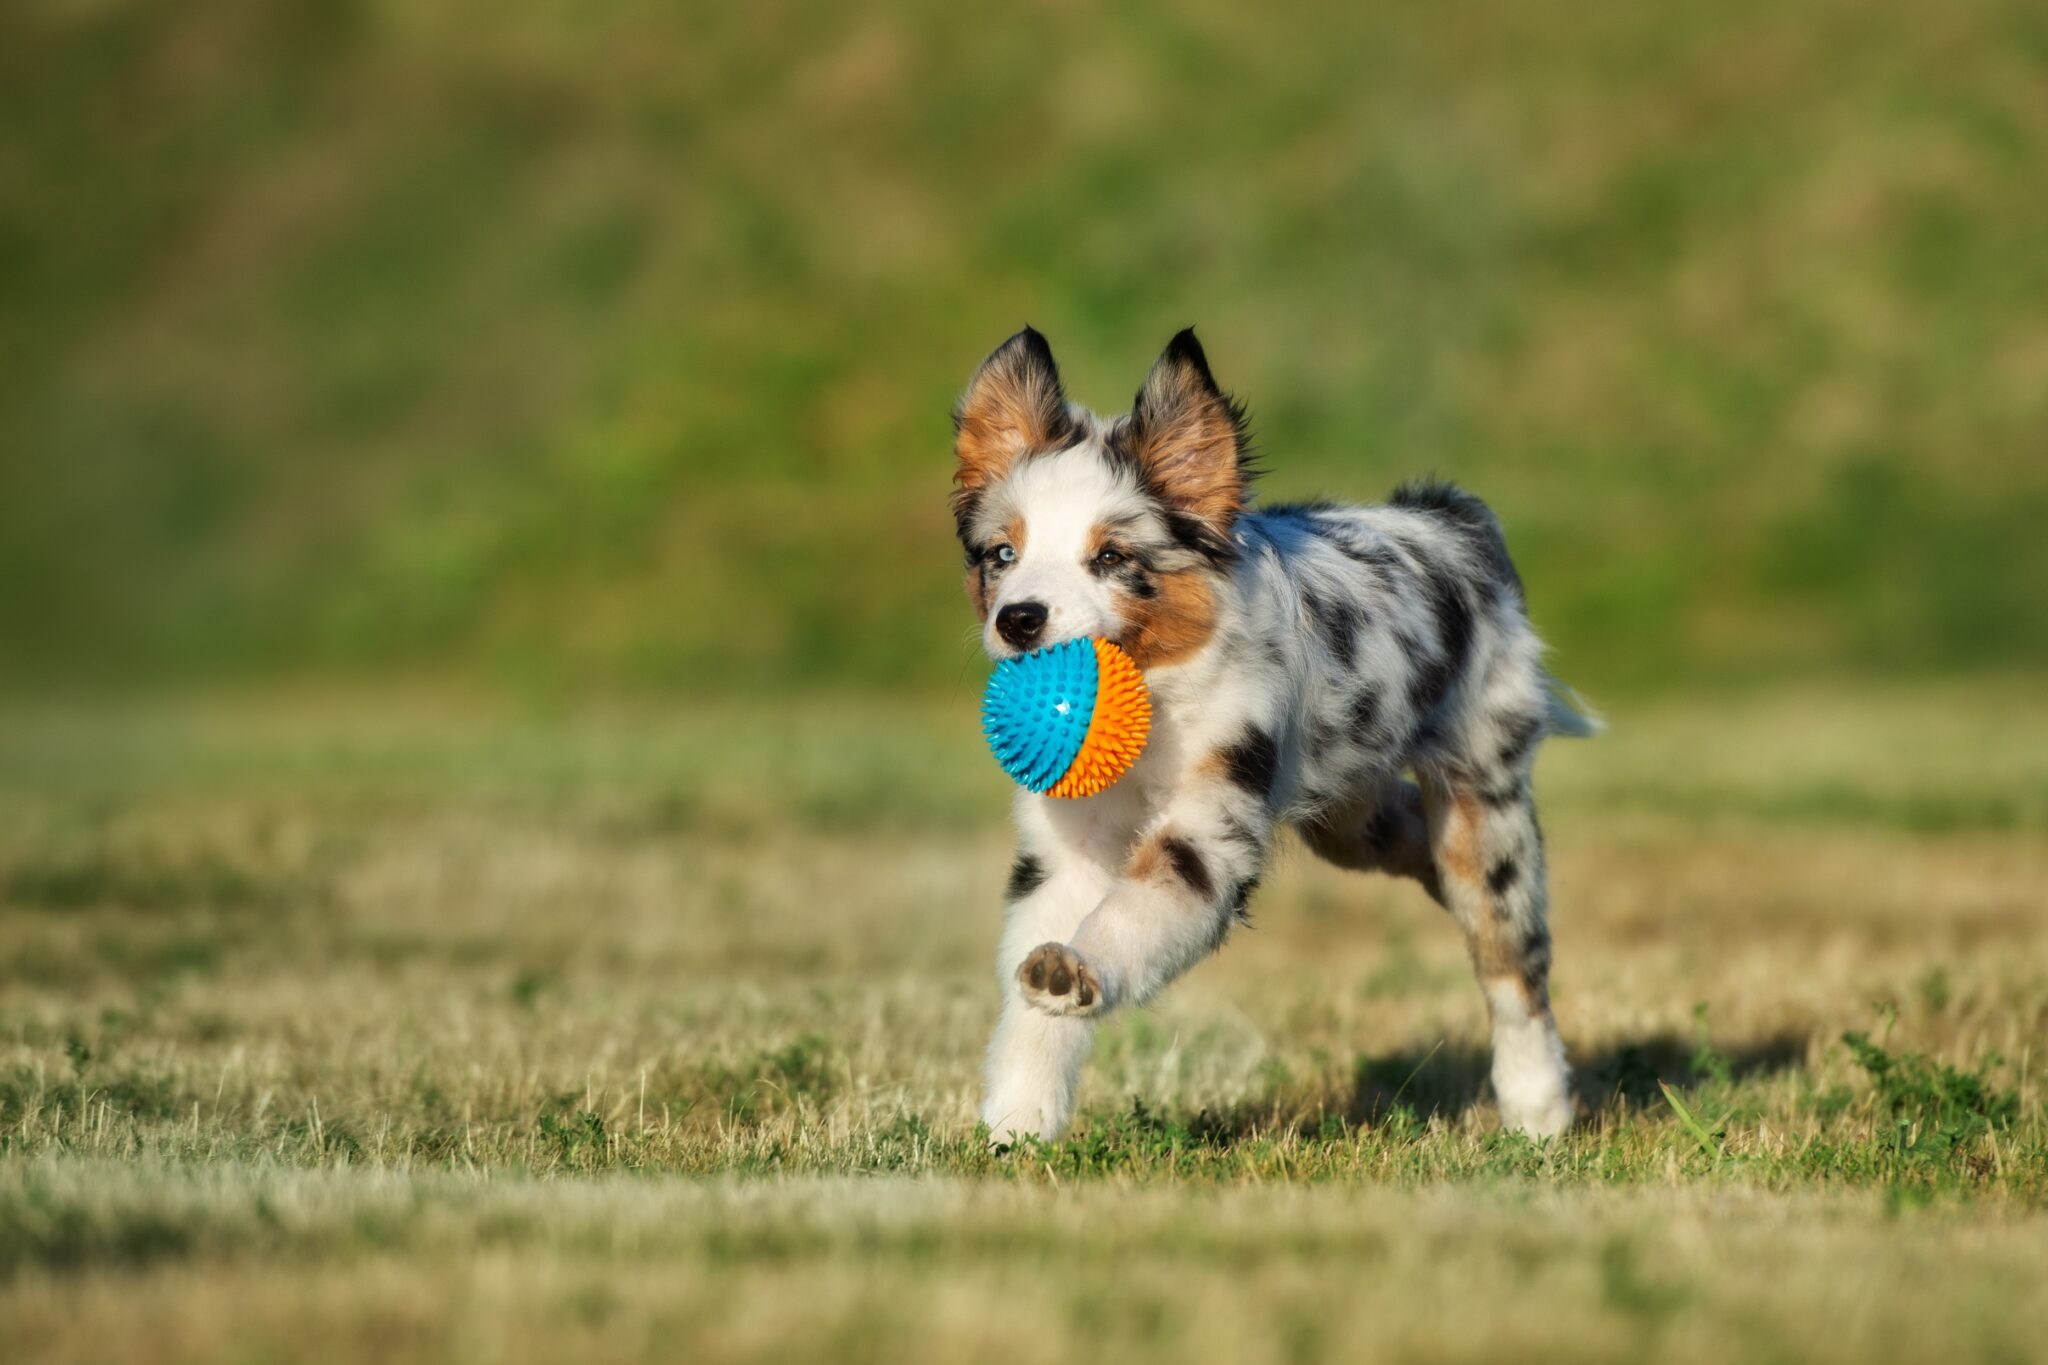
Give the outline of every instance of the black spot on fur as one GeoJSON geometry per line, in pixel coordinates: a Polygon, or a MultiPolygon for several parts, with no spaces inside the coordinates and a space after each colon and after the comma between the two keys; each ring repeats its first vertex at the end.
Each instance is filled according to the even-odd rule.
{"type": "Polygon", "coordinates": [[[1031,894],[1045,883],[1048,873],[1041,860],[1027,852],[1018,855],[1011,869],[1005,891],[1006,902],[1016,902],[1031,894]]]}
{"type": "Polygon", "coordinates": [[[1328,600],[1311,591],[1304,594],[1304,601],[1331,652],[1341,664],[1349,668],[1355,660],[1356,639],[1363,620],[1361,611],[1352,603],[1341,600],[1328,600]]]}
{"type": "Polygon", "coordinates": [[[1450,524],[1479,553],[1494,580],[1511,590],[1517,602],[1523,598],[1523,586],[1507,552],[1505,539],[1496,516],[1482,500],[1446,481],[1425,480],[1406,483],[1395,489],[1389,500],[1391,505],[1430,514],[1450,524]]]}
{"type": "Polygon", "coordinates": [[[1381,706],[1381,695],[1377,688],[1369,686],[1360,691],[1351,701],[1348,710],[1349,723],[1354,738],[1361,743],[1368,743],[1374,738],[1379,725],[1381,706]]]}
{"type": "Polygon", "coordinates": [[[1387,803],[1376,806],[1366,822],[1361,834],[1361,840],[1367,850],[1377,854],[1389,848],[1395,833],[1396,814],[1387,803]]]}
{"type": "Polygon", "coordinates": [[[1539,716],[1522,716],[1502,721],[1506,733],[1498,757],[1501,766],[1511,770],[1519,768],[1533,746],[1540,737],[1544,726],[1544,719],[1539,716]]]}
{"type": "Polygon", "coordinates": [[[1189,843],[1177,837],[1169,837],[1162,841],[1160,847],[1176,875],[1199,898],[1206,900],[1213,894],[1213,885],[1208,868],[1198,851],[1189,843]]]}
{"type": "Polygon", "coordinates": [[[1312,503],[1279,508],[1261,507],[1261,516],[1299,512],[1305,520],[1310,533],[1330,548],[1354,562],[1381,571],[1399,571],[1404,567],[1397,551],[1382,539],[1379,532],[1327,514],[1345,510],[1332,504],[1312,503]]]}
{"type": "Polygon", "coordinates": [[[1539,923],[1529,926],[1520,943],[1520,975],[1524,989],[1533,1002],[1547,1004],[1547,979],[1551,963],[1551,941],[1546,928],[1539,923]]]}
{"type": "Polygon", "coordinates": [[[1261,849],[1262,839],[1249,823],[1233,814],[1225,814],[1221,820],[1224,841],[1236,846],[1249,855],[1255,855],[1261,849]]]}
{"type": "Polygon", "coordinates": [[[1324,537],[1331,545],[1348,559],[1383,573],[1398,570],[1401,566],[1398,554],[1386,544],[1375,542],[1360,544],[1349,534],[1331,527],[1323,527],[1324,537]]]}
{"type": "Polygon", "coordinates": [[[978,561],[980,551],[971,542],[972,527],[977,516],[981,498],[980,492],[957,494],[953,501],[953,509],[956,526],[956,534],[962,544],[970,564],[978,561]]]}
{"type": "Polygon", "coordinates": [[[1497,898],[1503,895],[1518,880],[1520,873],[1519,865],[1512,855],[1503,858],[1489,869],[1486,875],[1487,885],[1493,896],[1497,898]]]}
{"type": "Polygon", "coordinates": [[[1259,726],[1251,726],[1237,743],[1221,753],[1230,781],[1254,796],[1264,799],[1270,795],[1277,768],[1277,750],[1273,736],[1259,726]]]}
{"type": "Polygon", "coordinates": [[[1405,481],[1393,491],[1388,500],[1390,505],[1439,515],[1468,530],[1483,530],[1496,526],[1494,516],[1482,500],[1447,481],[1431,479],[1405,481]]]}
{"type": "Polygon", "coordinates": [[[1161,508],[1169,533],[1177,546],[1200,555],[1213,566],[1227,565],[1236,558],[1236,547],[1231,539],[1201,519],[1167,508],[1161,508]]]}
{"type": "Polygon", "coordinates": [[[1494,810],[1505,810],[1516,806],[1524,800],[1524,789],[1519,776],[1498,787],[1481,787],[1479,797],[1483,804],[1494,810]]]}
{"type": "Polygon", "coordinates": [[[1229,910],[1239,923],[1248,925],[1250,921],[1248,902],[1260,883],[1258,877],[1251,877],[1238,882],[1231,892],[1228,903],[1229,910]]]}
{"type": "Polygon", "coordinates": [[[1410,547],[1419,567],[1420,585],[1438,627],[1438,652],[1418,662],[1409,680],[1409,702],[1416,716],[1426,719],[1443,702],[1467,662],[1474,629],[1472,610],[1461,586],[1447,568],[1437,563],[1422,550],[1410,547]]]}

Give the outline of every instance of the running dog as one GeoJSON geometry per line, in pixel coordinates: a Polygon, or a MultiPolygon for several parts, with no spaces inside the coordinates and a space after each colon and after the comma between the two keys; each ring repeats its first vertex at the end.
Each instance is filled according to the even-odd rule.
{"type": "Polygon", "coordinates": [[[1492,1015],[1492,1083],[1503,1121],[1536,1137],[1560,1134],[1574,1116],[1567,1069],[1549,1004],[1545,853],[1529,779],[1538,744],[1548,735],[1591,735],[1598,722],[1570,706],[1546,668],[1498,522],[1483,502],[1445,483],[1408,483],[1383,506],[1250,505],[1253,464],[1243,407],[1219,388],[1191,328],[1172,338],[1126,416],[1106,421],[1068,402],[1047,340],[1027,327],[985,360],[956,408],[954,513],[984,648],[998,661],[1083,636],[1119,643],[1145,673],[1155,707],[1152,739],[1135,767],[1106,792],[1079,801],[1018,794],[1018,841],[997,965],[1004,1001],[987,1057],[982,1117],[994,1142],[1056,1137],[1067,1125],[1097,1020],[1150,998],[1222,943],[1245,914],[1279,825],[1292,825],[1316,854],[1341,867],[1414,878],[1457,919],[1492,1015]]]}

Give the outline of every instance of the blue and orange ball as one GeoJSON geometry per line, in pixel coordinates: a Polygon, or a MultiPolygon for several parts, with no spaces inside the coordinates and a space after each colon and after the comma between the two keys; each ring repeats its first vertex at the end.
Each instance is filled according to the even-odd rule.
{"type": "Polygon", "coordinates": [[[1012,779],[1031,792],[1069,798],[1093,796],[1113,784],[1137,761],[1149,737],[1151,718],[1150,694],[1136,664],[1118,645],[1101,639],[1076,639],[999,663],[985,690],[982,711],[984,733],[999,763],[1012,779]]]}

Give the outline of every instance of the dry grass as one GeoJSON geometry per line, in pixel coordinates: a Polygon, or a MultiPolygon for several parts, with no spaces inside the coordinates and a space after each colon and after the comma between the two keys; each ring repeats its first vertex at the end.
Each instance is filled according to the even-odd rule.
{"type": "Polygon", "coordinates": [[[1408,888],[1340,875],[1293,852],[1256,905],[1257,923],[1156,1007],[1106,1029],[1072,1141],[993,1158],[969,1127],[1003,854],[999,789],[963,718],[855,705],[542,722],[414,707],[395,717],[352,706],[11,715],[0,735],[0,1337],[49,1360],[965,1357],[1246,1359],[1536,1357],[2029,1358],[2048,1327],[2048,1141],[2041,1062],[2048,993],[2048,710],[2022,685],[1764,699],[1630,715],[1600,744],[1556,747],[1543,771],[1559,910],[1557,999],[1589,1119],[1549,1148],[1500,1133],[1484,1098],[1481,1008],[1450,924],[1408,888]]]}

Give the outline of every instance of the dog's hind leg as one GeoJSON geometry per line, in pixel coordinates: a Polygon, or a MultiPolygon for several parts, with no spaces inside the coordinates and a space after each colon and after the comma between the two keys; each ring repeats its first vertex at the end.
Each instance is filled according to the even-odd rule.
{"type": "Polygon", "coordinates": [[[1534,1136],[1554,1136],[1569,1126],[1573,1113],[1563,1053],[1549,1006],[1550,938],[1546,923],[1547,897],[1543,842],[1526,781],[1512,778],[1490,785],[1461,772],[1431,769],[1423,774],[1422,795],[1442,901],[1460,924],[1493,1020],[1493,1085],[1504,1122],[1534,1136]]]}

